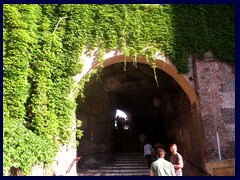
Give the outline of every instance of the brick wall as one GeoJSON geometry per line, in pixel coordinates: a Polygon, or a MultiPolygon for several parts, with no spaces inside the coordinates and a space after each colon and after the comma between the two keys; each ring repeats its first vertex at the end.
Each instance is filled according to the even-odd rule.
{"type": "Polygon", "coordinates": [[[206,150],[206,157],[207,161],[215,161],[233,158],[235,158],[235,75],[233,66],[223,62],[220,62],[211,58],[206,57],[203,61],[196,60],[195,65],[197,92],[199,96],[199,99],[201,111],[201,118],[203,123],[204,129],[205,142],[206,150]]]}

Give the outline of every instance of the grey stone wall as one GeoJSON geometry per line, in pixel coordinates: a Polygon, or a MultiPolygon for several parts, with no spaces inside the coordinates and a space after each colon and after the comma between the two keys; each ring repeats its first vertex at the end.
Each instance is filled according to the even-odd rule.
{"type": "Polygon", "coordinates": [[[235,75],[234,70],[232,66],[226,63],[220,62],[209,57],[204,60],[196,60],[195,68],[196,77],[196,81],[197,91],[199,98],[201,113],[201,118],[203,123],[205,140],[206,151],[205,156],[206,154],[207,161],[214,161],[235,158],[235,75]]]}

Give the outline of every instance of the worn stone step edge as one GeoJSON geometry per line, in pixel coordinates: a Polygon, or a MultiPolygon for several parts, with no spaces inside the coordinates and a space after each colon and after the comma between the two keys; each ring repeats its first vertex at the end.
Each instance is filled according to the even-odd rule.
{"type": "Polygon", "coordinates": [[[143,165],[147,163],[146,162],[141,164],[131,163],[132,164],[128,163],[114,163],[111,165],[116,166],[145,166],[143,165]]]}
{"type": "Polygon", "coordinates": [[[140,157],[144,157],[144,154],[139,155],[135,156],[137,155],[113,155],[113,157],[133,157],[137,158],[140,157]]]}
{"type": "Polygon", "coordinates": [[[84,172],[90,169],[148,169],[147,165],[139,165],[135,166],[129,165],[130,166],[126,165],[122,165],[120,166],[114,165],[104,165],[106,166],[101,166],[97,168],[82,169],[78,169],[79,172],[84,172]]]}
{"type": "Polygon", "coordinates": [[[128,172],[130,173],[137,172],[141,173],[144,172],[146,173],[150,171],[147,169],[90,169],[85,172],[91,172],[96,173],[94,172],[98,173],[105,172],[113,173],[118,172],[118,173],[122,172],[120,173],[128,172]]]}
{"type": "Polygon", "coordinates": [[[146,165],[147,161],[146,160],[144,161],[112,161],[111,164],[144,164],[145,163],[146,165]]]}
{"type": "Polygon", "coordinates": [[[125,162],[123,161],[130,162],[134,162],[136,163],[141,162],[139,163],[143,162],[147,162],[146,159],[112,159],[112,162],[125,162]]]}
{"type": "Polygon", "coordinates": [[[102,166],[98,168],[101,169],[120,169],[118,168],[125,169],[147,169],[147,165],[137,166],[122,166],[118,167],[120,166],[116,166],[112,165],[114,166],[102,166]]]}
{"type": "Polygon", "coordinates": [[[149,174],[147,173],[78,173],[78,176],[149,176],[149,174]]]}

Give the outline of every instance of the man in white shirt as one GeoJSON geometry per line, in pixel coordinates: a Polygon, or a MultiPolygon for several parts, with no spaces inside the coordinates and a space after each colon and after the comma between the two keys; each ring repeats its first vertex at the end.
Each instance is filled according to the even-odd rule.
{"type": "Polygon", "coordinates": [[[150,168],[152,161],[153,148],[152,145],[147,141],[149,140],[146,140],[146,144],[144,146],[144,156],[146,157],[148,168],[150,168]]]}
{"type": "Polygon", "coordinates": [[[150,176],[175,176],[175,171],[173,166],[172,163],[164,159],[166,153],[165,150],[160,147],[156,147],[155,150],[155,154],[156,154],[158,159],[151,164],[150,169],[150,176]]]}

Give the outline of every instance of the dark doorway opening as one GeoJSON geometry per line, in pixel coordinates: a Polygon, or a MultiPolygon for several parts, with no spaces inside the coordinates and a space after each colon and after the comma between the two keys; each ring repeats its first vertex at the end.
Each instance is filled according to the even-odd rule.
{"type": "Polygon", "coordinates": [[[85,99],[77,98],[78,105],[76,113],[76,118],[82,120],[82,126],[81,128],[84,132],[77,150],[78,156],[85,157],[79,164],[80,166],[85,164],[87,166],[101,164],[109,160],[109,157],[115,152],[141,152],[140,145],[139,134],[144,133],[148,138],[151,144],[160,143],[165,147],[167,154],[165,159],[169,159],[170,154],[169,147],[170,143],[177,143],[181,153],[186,158],[188,152],[194,151],[194,147],[197,139],[201,142],[201,135],[192,132],[202,129],[196,122],[196,115],[194,120],[190,102],[186,94],[175,80],[165,72],[156,68],[156,79],[152,68],[145,64],[137,64],[137,68],[133,63],[126,63],[126,72],[124,69],[124,63],[117,63],[105,67],[100,74],[92,76],[89,81],[85,86],[84,93],[85,99]],[[127,127],[125,120],[122,121],[120,127],[116,126],[116,109],[127,112],[129,123],[127,127]]]}

